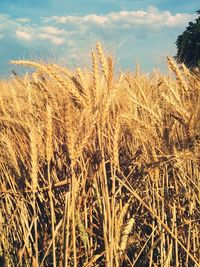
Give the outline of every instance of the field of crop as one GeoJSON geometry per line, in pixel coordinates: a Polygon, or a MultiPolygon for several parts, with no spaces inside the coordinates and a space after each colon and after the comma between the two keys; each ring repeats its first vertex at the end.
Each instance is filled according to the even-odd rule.
{"type": "Polygon", "coordinates": [[[92,68],[87,70],[78,69],[71,71],[58,65],[29,61],[11,62],[25,68],[35,68],[34,72],[23,76],[15,75],[9,80],[0,82],[0,254],[1,266],[78,266],[82,267],[101,266],[113,267],[139,266],[200,266],[200,74],[196,71],[191,73],[184,65],[178,67],[173,60],[168,58],[169,74],[163,75],[158,70],[149,75],[142,74],[138,68],[134,73],[120,73],[115,70],[113,57],[105,55],[102,46],[98,43],[96,49],[92,54],[92,68]]]}

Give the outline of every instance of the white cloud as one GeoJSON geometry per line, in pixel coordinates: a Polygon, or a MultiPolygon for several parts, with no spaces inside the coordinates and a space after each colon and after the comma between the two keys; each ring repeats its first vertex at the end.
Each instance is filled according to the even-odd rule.
{"type": "Polygon", "coordinates": [[[168,54],[168,51],[172,51],[173,56],[175,53],[175,42],[177,37],[184,29],[188,22],[195,19],[196,15],[180,13],[174,14],[168,11],[162,11],[155,8],[148,8],[147,10],[143,10],[111,12],[103,15],[89,14],[82,16],[55,16],[38,18],[37,22],[26,18],[21,18],[13,19],[9,16],[5,14],[0,14],[0,38],[9,42],[18,40],[17,45],[34,48],[38,51],[42,47],[52,47],[56,51],[55,47],[58,47],[60,57],[67,56],[68,62],[78,62],[88,60],[90,53],[90,49],[94,48],[96,42],[100,41],[106,44],[106,47],[113,51],[113,47],[116,47],[124,59],[124,66],[134,58],[142,62],[155,61],[155,53],[162,55],[162,53],[168,54]]]}
{"type": "Polygon", "coordinates": [[[183,25],[187,22],[194,19],[195,15],[187,14],[180,14],[178,13],[174,15],[172,14],[168,11],[160,11],[154,8],[151,8],[146,11],[128,11],[114,12],[107,15],[106,16],[110,24],[125,24],[129,25],[133,27],[137,27],[138,25],[143,26],[154,27],[159,28],[164,26],[169,27],[175,27],[183,25]]]}
{"type": "Polygon", "coordinates": [[[103,25],[107,23],[108,22],[108,18],[105,16],[101,16],[94,14],[87,14],[89,15],[81,16],[57,16],[47,17],[43,18],[43,22],[47,23],[52,22],[54,22],[60,24],[65,24],[69,23],[74,24],[83,24],[81,23],[89,24],[91,23],[99,25],[103,25]]]}
{"type": "Polygon", "coordinates": [[[20,39],[22,39],[28,41],[32,39],[31,36],[31,34],[27,32],[20,30],[16,30],[16,36],[20,39]]]}
{"type": "Polygon", "coordinates": [[[31,20],[28,18],[18,18],[14,20],[16,21],[16,22],[24,24],[22,23],[30,23],[31,20]]]}
{"type": "Polygon", "coordinates": [[[42,27],[41,30],[42,32],[54,35],[60,35],[65,33],[65,30],[57,28],[57,27],[48,26],[46,27],[42,27]]]}
{"type": "Polygon", "coordinates": [[[4,14],[0,14],[0,33],[6,34],[5,35],[10,33],[14,31],[15,31],[15,30],[18,25],[18,23],[13,20],[8,16],[10,15],[4,14]]]}
{"type": "Polygon", "coordinates": [[[100,25],[104,25],[109,22],[108,18],[105,16],[99,16],[95,14],[90,14],[92,15],[87,15],[83,17],[83,21],[87,23],[87,22],[90,23],[94,23],[100,25]]]}
{"type": "Polygon", "coordinates": [[[129,11],[111,12],[105,15],[100,16],[95,14],[91,14],[80,17],[81,16],[57,16],[47,17],[43,18],[43,22],[46,23],[68,24],[75,25],[81,25],[88,26],[96,24],[98,26],[117,27],[122,24],[133,26],[142,25],[150,27],[161,27],[165,26],[170,27],[174,27],[184,25],[185,23],[194,19],[195,15],[184,13],[182,14],[178,13],[174,15],[167,11],[161,11],[155,8],[150,7],[147,11],[142,10],[134,11],[129,11]]]}
{"type": "Polygon", "coordinates": [[[34,23],[28,18],[23,18],[11,19],[9,15],[5,14],[0,14],[0,34],[7,35],[12,35],[19,39],[28,41],[37,42],[37,40],[43,40],[51,43],[55,45],[60,45],[72,43],[76,43],[76,40],[84,40],[89,37],[91,41],[101,39],[106,36],[110,39],[122,35],[129,34],[130,32],[142,38],[144,32],[151,32],[155,30],[159,31],[162,27],[169,28],[180,28],[186,25],[190,21],[194,19],[196,15],[180,13],[173,14],[168,11],[161,11],[153,7],[146,10],[127,11],[111,12],[104,15],[88,14],[84,16],[55,16],[40,18],[39,22],[34,23]]]}
{"type": "Polygon", "coordinates": [[[9,19],[9,15],[7,14],[0,14],[0,22],[1,20],[5,20],[9,19]]]}
{"type": "Polygon", "coordinates": [[[38,39],[42,40],[46,40],[51,42],[56,45],[59,45],[64,44],[65,41],[64,38],[59,37],[46,33],[39,33],[38,35],[38,39]]]}
{"type": "Polygon", "coordinates": [[[56,23],[63,24],[68,22],[72,22],[73,23],[76,19],[78,17],[72,16],[52,16],[50,17],[43,17],[42,20],[44,23],[54,22],[56,23]]]}
{"type": "Polygon", "coordinates": [[[31,40],[33,44],[38,42],[39,40],[49,42],[55,45],[60,45],[64,44],[65,41],[64,36],[65,30],[50,26],[42,27],[38,25],[30,26],[24,26],[20,25],[16,31],[15,33],[17,38],[20,40],[30,41],[31,40]]]}

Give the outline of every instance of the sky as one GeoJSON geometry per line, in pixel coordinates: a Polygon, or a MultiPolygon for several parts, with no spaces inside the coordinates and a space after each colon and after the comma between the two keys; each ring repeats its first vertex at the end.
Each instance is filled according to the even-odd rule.
{"type": "Polygon", "coordinates": [[[195,12],[200,9],[199,0],[89,0],[0,0],[0,77],[6,77],[10,75],[11,71],[16,69],[16,66],[11,65],[9,61],[21,59],[49,61],[61,64],[70,68],[87,67],[91,60],[91,49],[95,50],[95,45],[99,40],[103,45],[107,53],[113,54],[115,59],[116,68],[123,71],[128,70],[133,70],[138,62],[143,72],[149,72],[158,68],[164,71],[166,67],[166,55],[173,56],[176,54],[176,47],[175,42],[177,38],[185,29],[190,21],[194,21],[197,16],[195,12]]]}

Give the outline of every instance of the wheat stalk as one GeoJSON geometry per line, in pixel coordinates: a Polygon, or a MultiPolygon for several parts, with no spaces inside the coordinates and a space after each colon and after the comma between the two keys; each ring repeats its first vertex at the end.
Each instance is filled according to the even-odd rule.
{"type": "Polygon", "coordinates": [[[128,243],[129,236],[133,228],[135,221],[135,219],[134,218],[130,218],[128,222],[127,222],[122,234],[121,239],[120,250],[123,254],[124,253],[127,247],[127,243],[128,243]]]}
{"type": "Polygon", "coordinates": [[[168,62],[169,66],[176,76],[177,78],[178,83],[182,89],[183,89],[185,93],[188,93],[188,87],[179,69],[172,59],[169,57],[167,57],[168,62]]]}
{"type": "Polygon", "coordinates": [[[106,59],[104,51],[102,46],[100,42],[98,42],[96,46],[97,51],[99,59],[100,60],[103,72],[106,79],[107,81],[108,79],[108,66],[107,59],[106,59]]]}
{"type": "Polygon", "coordinates": [[[53,134],[52,117],[52,113],[51,108],[48,104],[47,106],[47,121],[46,138],[46,159],[48,163],[51,161],[53,154],[53,143],[52,145],[53,134]]]}

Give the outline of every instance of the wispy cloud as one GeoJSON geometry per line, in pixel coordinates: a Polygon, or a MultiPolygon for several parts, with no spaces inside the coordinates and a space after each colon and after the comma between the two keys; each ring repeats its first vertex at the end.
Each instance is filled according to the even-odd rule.
{"type": "Polygon", "coordinates": [[[150,7],[147,11],[142,10],[134,11],[129,11],[111,12],[105,15],[100,16],[100,15],[93,14],[82,16],[55,16],[47,17],[43,18],[43,22],[46,23],[66,24],[83,25],[88,25],[95,24],[98,26],[104,26],[108,27],[114,25],[118,26],[119,24],[124,25],[136,26],[139,25],[147,25],[151,27],[153,26],[160,27],[165,26],[170,27],[174,27],[179,26],[184,24],[190,20],[194,19],[195,15],[191,14],[184,13],[182,14],[178,13],[174,15],[167,11],[161,11],[154,7],[150,7]]]}
{"type": "Polygon", "coordinates": [[[41,30],[41,32],[43,32],[54,35],[61,35],[65,34],[65,30],[61,29],[57,28],[59,27],[45,26],[47,27],[42,27],[41,30]]]}
{"type": "Polygon", "coordinates": [[[31,21],[31,19],[27,18],[19,18],[15,19],[16,22],[24,24],[22,23],[30,23],[31,21]]]}
{"type": "Polygon", "coordinates": [[[64,44],[65,40],[64,38],[59,37],[46,33],[39,33],[37,38],[40,40],[44,40],[49,41],[56,45],[59,45],[64,44]]]}
{"type": "Polygon", "coordinates": [[[31,36],[31,34],[25,31],[20,30],[16,30],[16,36],[20,39],[22,39],[28,41],[32,39],[31,36]]]}
{"type": "Polygon", "coordinates": [[[24,47],[38,48],[41,45],[46,47],[50,45],[59,49],[60,57],[67,53],[68,62],[80,61],[89,56],[89,50],[94,46],[97,41],[101,41],[111,48],[118,47],[117,52],[123,55],[123,66],[129,66],[133,58],[148,66],[154,65],[153,60],[155,63],[156,56],[165,54],[169,51],[175,52],[175,48],[174,43],[177,37],[185,27],[189,21],[194,20],[196,16],[188,13],[177,13],[173,14],[169,11],[162,11],[154,7],[151,7],[146,10],[143,9],[135,10],[112,12],[103,15],[91,14],[81,15],[56,16],[42,17],[35,20],[24,17],[15,19],[6,14],[0,14],[0,39],[3,40],[15,43],[19,46],[24,47]]]}
{"type": "Polygon", "coordinates": [[[35,42],[38,40],[45,40],[57,45],[62,45],[70,37],[71,39],[75,38],[80,39],[76,36],[84,35],[87,33],[92,37],[98,38],[104,36],[112,36],[116,33],[120,33],[123,35],[131,31],[136,33],[141,30],[148,31],[160,30],[162,27],[171,28],[181,27],[195,18],[195,15],[184,13],[178,13],[174,15],[167,11],[161,11],[152,7],[147,10],[111,12],[105,15],[90,14],[83,16],[58,16],[44,17],[37,23],[32,22],[29,18],[23,18],[11,19],[7,14],[0,14],[0,33],[5,38],[7,34],[12,34],[16,36],[16,38],[26,41],[31,41],[35,42]]]}
{"type": "Polygon", "coordinates": [[[109,23],[107,16],[101,16],[94,14],[89,14],[91,15],[81,16],[58,16],[44,17],[43,20],[44,23],[53,22],[60,24],[67,24],[67,23],[79,25],[85,23],[83,24],[88,24],[104,25],[108,23],[109,23]]]}

